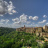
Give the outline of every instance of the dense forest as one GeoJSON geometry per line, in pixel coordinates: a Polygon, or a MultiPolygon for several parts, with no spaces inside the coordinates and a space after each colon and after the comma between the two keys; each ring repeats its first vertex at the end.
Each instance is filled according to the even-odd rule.
{"type": "Polygon", "coordinates": [[[0,36],[4,34],[7,34],[13,31],[14,31],[16,30],[12,28],[0,27],[0,36]]]}
{"type": "Polygon", "coordinates": [[[31,34],[23,32],[17,32],[15,29],[11,28],[5,28],[1,27],[0,30],[0,48],[25,48],[29,47],[34,48],[48,48],[48,42],[46,42],[43,44],[41,44],[35,41],[38,39],[44,40],[43,37],[38,38],[40,37],[36,37],[36,35],[35,34],[31,34]]]}

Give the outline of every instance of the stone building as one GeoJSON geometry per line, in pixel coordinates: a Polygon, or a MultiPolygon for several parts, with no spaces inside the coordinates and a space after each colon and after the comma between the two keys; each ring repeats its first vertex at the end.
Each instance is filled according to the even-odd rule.
{"type": "Polygon", "coordinates": [[[18,28],[15,30],[18,31],[23,32],[21,31],[26,32],[26,28],[24,24],[24,27],[18,28]]]}
{"type": "Polygon", "coordinates": [[[45,37],[47,35],[48,37],[48,26],[38,27],[25,27],[25,24],[24,27],[18,28],[17,27],[16,31],[29,33],[36,33],[36,36],[40,36],[40,37],[44,35],[45,37]]]}
{"type": "Polygon", "coordinates": [[[38,36],[42,36],[43,28],[41,27],[36,27],[36,35],[38,36]]]}
{"type": "Polygon", "coordinates": [[[29,27],[31,28],[27,27],[26,29],[26,33],[35,33],[35,28],[33,28],[29,27]]]}
{"type": "Polygon", "coordinates": [[[18,28],[15,30],[18,31],[23,32],[21,31],[28,33],[35,33],[35,28],[29,27],[25,27],[25,24],[24,27],[18,28]]]}
{"type": "Polygon", "coordinates": [[[44,25],[46,26],[43,26],[43,30],[46,32],[48,32],[48,26],[44,25]]]}

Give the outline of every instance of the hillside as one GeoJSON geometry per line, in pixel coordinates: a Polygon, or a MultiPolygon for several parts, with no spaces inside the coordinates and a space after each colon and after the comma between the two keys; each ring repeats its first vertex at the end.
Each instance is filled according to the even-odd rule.
{"type": "Polygon", "coordinates": [[[16,30],[12,28],[0,27],[0,36],[4,34],[7,34],[13,31],[14,31],[16,30]]]}
{"type": "Polygon", "coordinates": [[[0,33],[1,33],[0,40],[0,48],[24,48],[28,47],[35,48],[47,48],[48,46],[47,42],[46,42],[43,44],[38,43],[36,40],[38,39],[39,41],[39,39],[42,40],[40,39],[45,40],[43,39],[40,37],[40,38],[35,36],[35,34],[31,34],[23,32],[18,32],[13,29],[7,28],[0,28],[1,32],[0,33]],[[2,33],[3,33],[3,34],[2,35],[2,33]]]}

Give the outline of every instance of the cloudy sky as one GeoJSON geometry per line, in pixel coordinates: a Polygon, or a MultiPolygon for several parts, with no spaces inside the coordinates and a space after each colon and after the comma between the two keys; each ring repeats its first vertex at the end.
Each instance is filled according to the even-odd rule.
{"type": "Polygon", "coordinates": [[[0,0],[0,27],[10,27],[14,28],[23,27],[25,24],[26,26],[27,27],[34,27],[41,26],[48,25],[48,1],[46,0],[0,0]]]}

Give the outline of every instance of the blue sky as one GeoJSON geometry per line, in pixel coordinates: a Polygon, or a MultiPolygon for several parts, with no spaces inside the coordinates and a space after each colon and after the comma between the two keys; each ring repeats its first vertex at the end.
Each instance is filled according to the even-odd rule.
{"type": "Polygon", "coordinates": [[[25,25],[28,27],[32,27],[41,26],[48,25],[48,0],[1,0],[2,2],[3,3],[0,2],[1,3],[0,6],[0,26],[7,27],[11,27],[16,28],[21,27],[25,25]],[[4,5],[3,6],[3,4],[4,4],[4,5]]]}

